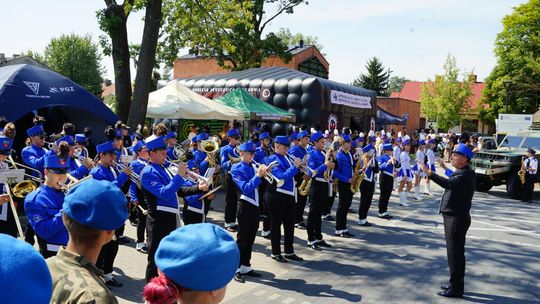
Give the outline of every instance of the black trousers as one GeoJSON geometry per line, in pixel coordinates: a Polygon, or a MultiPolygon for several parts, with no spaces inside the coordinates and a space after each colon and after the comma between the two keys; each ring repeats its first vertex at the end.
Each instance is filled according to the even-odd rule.
{"type": "Polygon", "coordinates": [[[5,203],[5,204],[1,206],[0,207],[6,206],[7,210],[7,217],[6,221],[0,220],[0,233],[5,234],[11,235],[12,237],[17,238],[18,234],[18,231],[13,213],[10,206],[9,207],[9,203],[5,203]]]}
{"type": "Polygon", "coordinates": [[[362,220],[367,218],[368,211],[371,205],[375,187],[373,182],[368,181],[364,179],[360,186],[360,193],[361,193],[359,209],[359,219],[362,220]]]}
{"type": "Polygon", "coordinates": [[[314,180],[311,185],[309,197],[309,208],[307,220],[307,227],[308,241],[312,242],[316,240],[322,240],[321,221],[322,211],[324,207],[328,202],[328,191],[329,184],[326,182],[322,182],[314,180]]]}
{"type": "Polygon", "coordinates": [[[534,175],[525,173],[525,177],[524,192],[524,196],[523,200],[526,201],[532,201],[533,194],[534,190],[534,175]]]}
{"type": "Polygon", "coordinates": [[[267,191],[265,197],[270,214],[272,256],[281,255],[281,227],[283,224],[284,230],[284,254],[290,254],[294,253],[293,245],[294,237],[294,197],[283,193],[267,191]]]}
{"type": "Polygon", "coordinates": [[[304,214],[306,203],[308,199],[308,195],[303,196],[298,193],[297,196],[297,201],[295,205],[295,223],[303,223],[304,221],[304,214]]]}
{"type": "Polygon", "coordinates": [[[106,274],[113,273],[113,266],[115,258],[118,252],[119,246],[118,237],[122,235],[123,229],[116,229],[115,234],[116,238],[103,246],[96,262],[96,267],[101,270],[106,274]]]}
{"type": "MultiPolygon", "coordinates": [[[[136,213],[137,213],[138,222],[137,227],[137,243],[141,243],[145,242],[146,223],[147,215],[144,215],[142,210],[141,209],[137,207],[136,213]]],[[[148,207],[140,205],[144,208],[146,209],[148,207]]]]}
{"type": "Polygon", "coordinates": [[[457,216],[453,215],[443,214],[443,218],[447,250],[447,256],[450,273],[450,279],[449,281],[452,288],[459,292],[463,292],[464,288],[465,262],[465,249],[466,235],[471,223],[471,219],[469,214],[461,215],[457,216]]]}
{"type": "Polygon", "coordinates": [[[333,192],[329,198],[325,201],[327,202],[323,205],[322,214],[323,215],[327,215],[331,214],[331,212],[333,205],[334,204],[337,191],[335,192],[333,192]]]}
{"type": "Polygon", "coordinates": [[[232,224],[236,223],[237,206],[238,198],[237,188],[236,185],[232,179],[231,174],[227,173],[226,176],[226,186],[225,193],[226,191],[225,204],[225,224],[232,224]]]}
{"type": "Polygon", "coordinates": [[[35,233],[30,223],[27,223],[26,227],[22,229],[24,229],[24,238],[26,242],[32,245],[36,244],[35,243],[35,237],[34,239],[35,233]]]}
{"type": "Polygon", "coordinates": [[[350,188],[351,183],[345,183],[340,181],[338,184],[339,199],[336,214],[336,230],[343,230],[347,229],[347,218],[348,210],[352,204],[353,194],[350,188]]]}
{"type": "Polygon", "coordinates": [[[156,212],[147,216],[148,245],[148,261],[145,278],[147,282],[158,275],[154,257],[159,244],[162,239],[177,228],[177,215],[173,213],[161,211],[156,211],[156,212]]]}
{"type": "MultiPolygon", "coordinates": [[[[182,213],[182,218],[184,225],[195,224],[204,222],[203,221],[203,214],[199,213],[196,212],[188,209],[188,205],[185,201],[182,213]]],[[[209,200],[204,200],[204,214],[207,215],[211,201],[209,200]]]]}
{"type": "Polygon", "coordinates": [[[240,253],[240,259],[239,266],[251,266],[250,262],[252,253],[252,247],[254,243],[259,224],[260,208],[244,200],[240,200],[238,203],[238,211],[237,215],[238,223],[237,243],[240,253]]]}
{"type": "Polygon", "coordinates": [[[265,180],[259,185],[258,189],[259,199],[259,204],[261,205],[260,212],[266,216],[263,220],[263,231],[271,231],[271,215],[269,207],[269,203],[266,199],[266,190],[269,186],[269,185],[265,180]]]}
{"type": "Polygon", "coordinates": [[[379,213],[381,214],[387,212],[388,203],[393,189],[393,184],[394,180],[393,176],[388,175],[388,174],[384,173],[380,174],[380,184],[379,209],[379,213]]]}
{"type": "Polygon", "coordinates": [[[47,250],[47,243],[45,240],[40,237],[36,235],[37,237],[39,247],[39,251],[45,260],[46,259],[53,256],[56,256],[57,252],[55,251],[51,251],[47,250]]]}

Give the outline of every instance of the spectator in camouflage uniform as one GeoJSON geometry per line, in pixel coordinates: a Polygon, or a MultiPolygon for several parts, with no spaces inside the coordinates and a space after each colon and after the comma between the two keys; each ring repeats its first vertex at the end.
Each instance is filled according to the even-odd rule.
{"type": "Polygon", "coordinates": [[[117,299],[107,287],[102,277],[104,273],[95,266],[96,261],[103,245],[111,241],[114,236],[114,231],[124,223],[127,217],[127,202],[121,190],[112,183],[107,181],[88,180],[83,182],[69,191],[64,200],[62,218],[69,235],[69,240],[67,246],[61,248],[56,256],[47,260],[53,283],[53,291],[51,303],[117,303],[117,299]]]}

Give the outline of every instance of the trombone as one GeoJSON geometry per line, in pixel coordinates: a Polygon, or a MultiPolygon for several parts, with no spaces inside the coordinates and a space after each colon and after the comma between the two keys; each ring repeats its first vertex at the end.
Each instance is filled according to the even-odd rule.
{"type": "MultiPolygon", "coordinates": [[[[275,166],[279,165],[278,161],[274,161],[267,165],[267,169],[266,173],[263,177],[266,179],[269,184],[276,182],[276,187],[280,187],[284,184],[284,180],[280,179],[273,175],[270,171],[275,166]]],[[[262,164],[259,163],[253,160],[252,161],[253,163],[255,168],[258,169],[262,164]]]]}

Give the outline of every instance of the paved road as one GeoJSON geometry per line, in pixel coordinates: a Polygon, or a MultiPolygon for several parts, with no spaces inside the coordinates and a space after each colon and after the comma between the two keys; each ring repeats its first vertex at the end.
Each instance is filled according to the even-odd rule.
{"type": "MultiPolygon", "coordinates": [[[[369,220],[376,225],[366,228],[356,225],[357,214],[349,214],[349,228],[357,236],[353,239],[343,239],[332,236],[335,222],[322,222],[325,239],[333,244],[333,248],[318,252],[305,248],[307,236],[304,230],[295,230],[295,249],[297,254],[305,258],[305,262],[281,264],[270,259],[270,242],[262,237],[257,237],[253,255],[252,266],[264,275],[259,279],[248,278],[249,282],[242,284],[233,281],[229,285],[224,304],[258,303],[306,304],[311,303],[450,303],[455,301],[441,298],[435,295],[439,285],[448,279],[448,274],[442,220],[437,213],[441,189],[435,185],[434,197],[425,196],[422,200],[413,202],[410,207],[402,207],[397,204],[398,199],[396,191],[391,198],[390,209],[395,218],[389,221],[376,218],[378,191],[371,209],[369,220]]],[[[537,216],[540,210],[540,204],[527,204],[508,199],[502,187],[497,187],[488,193],[476,193],[473,200],[472,223],[468,236],[466,251],[467,264],[465,301],[473,303],[540,303],[540,220],[537,216]]],[[[125,287],[113,289],[121,303],[141,303],[146,255],[136,252],[133,243],[120,247],[115,269],[125,287]]],[[[209,222],[223,224],[223,194],[215,202],[215,211],[209,213],[209,222]]],[[[127,223],[126,235],[133,238],[136,230],[127,223]]],[[[353,209],[358,210],[358,194],[353,203],[353,209]]]]}

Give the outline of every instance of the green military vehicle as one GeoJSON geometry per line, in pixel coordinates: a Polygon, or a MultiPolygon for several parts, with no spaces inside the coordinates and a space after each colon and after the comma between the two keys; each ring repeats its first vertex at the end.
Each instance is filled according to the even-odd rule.
{"type": "MultiPolygon", "coordinates": [[[[528,147],[540,152],[540,130],[530,130],[507,134],[495,150],[487,150],[476,153],[471,162],[472,167],[475,171],[477,176],[476,185],[476,191],[485,192],[489,191],[492,187],[505,184],[508,195],[514,199],[521,199],[523,194],[523,187],[519,178],[518,173],[521,168],[522,158],[526,156],[528,147]]],[[[540,179],[537,173],[536,182],[540,179]]],[[[540,155],[538,152],[537,159],[540,155]]]]}

